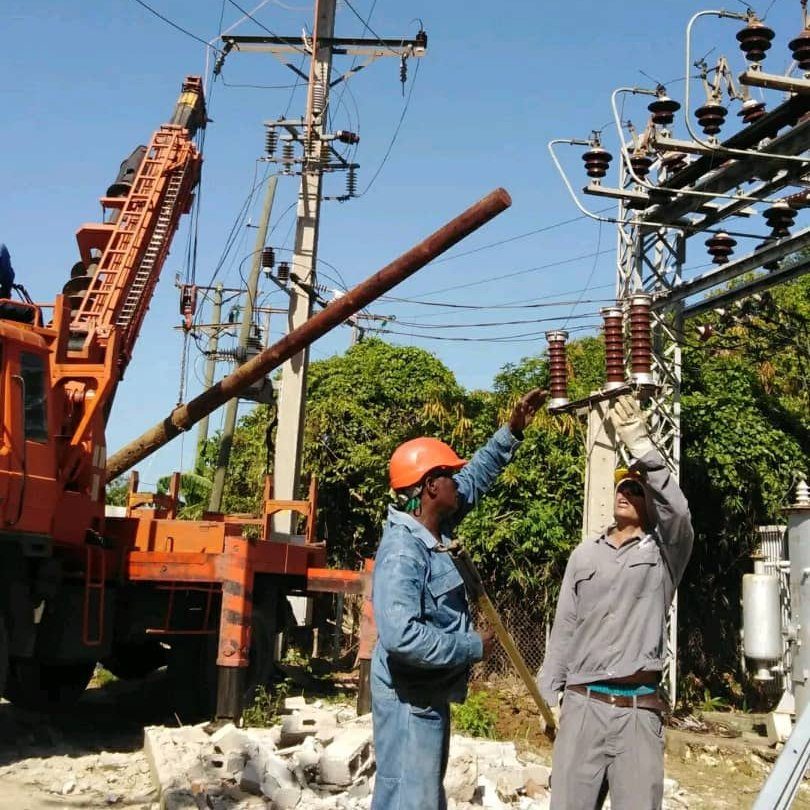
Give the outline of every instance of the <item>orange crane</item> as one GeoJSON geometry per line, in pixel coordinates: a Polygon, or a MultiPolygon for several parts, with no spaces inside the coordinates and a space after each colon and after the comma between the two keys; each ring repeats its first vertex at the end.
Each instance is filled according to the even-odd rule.
{"type": "Polygon", "coordinates": [[[202,160],[193,138],[207,120],[200,78],[187,76],[171,121],[157,129],[148,146],[135,149],[102,199],[103,221],[82,226],[76,233],[80,257],[62,291],[51,306],[0,300],[0,405],[4,420],[0,449],[0,691],[15,704],[51,710],[75,699],[85,688],[99,660],[120,677],[141,677],[167,663],[174,710],[184,719],[205,714],[236,719],[258,685],[270,681],[290,612],[287,595],[365,591],[367,573],[327,569],[325,544],[316,537],[316,484],[312,480],[307,500],[275,501],[267,483],[260,515],[205,514],[200,521],[177,520],[180,478],[175,474],[168,496],[141,494],[133,475],[126,517],[105,517],[105,482],[148,454],[407,277],[509,205],[505,191],[494,192],[198,397],[175,410],[166,420],[106,462],[105,426],[117,386],[126,369],[180,217],[190,210],[202,160]],[[273,515],[286,509],[301,515],[301,535],[279,535],[273,531],[273,515]]]}

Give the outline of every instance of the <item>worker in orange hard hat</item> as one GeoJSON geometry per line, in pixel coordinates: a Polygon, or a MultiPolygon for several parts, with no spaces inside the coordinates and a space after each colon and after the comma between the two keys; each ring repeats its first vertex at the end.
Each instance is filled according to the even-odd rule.
{"type": "Polygon", "coordinates": [[[378,637],[371,664],[371,690],[377,772],[371,810],[443,810],[447,807],[443,786],[449,748],[449,703],[465,700],[470,666],[488,655],[493,643],[492,631],[477,632],[473,627],[462,578],[446,550],[453,528],[490,488],[521,442],[524,429],[548,395],[539,388],[525,395],[514,408],[510,418],[467,463],[450,446],[434,438],[424,437],[405,442],[393,452],[388,475],[398,503],[390,508],[374,567],[372,598],[378,637]]]}

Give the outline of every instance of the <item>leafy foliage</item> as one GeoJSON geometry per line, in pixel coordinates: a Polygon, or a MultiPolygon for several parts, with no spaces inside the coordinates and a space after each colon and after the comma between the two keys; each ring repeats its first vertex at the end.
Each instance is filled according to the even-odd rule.
{"type": "Polygon", "coordinates": [[[451,717],[454,730],[475,737],[494,738],[497,717],[496,712],[488,703],[488,693],[483,691],[470,691],[466,700],[463,704],[451,704],[451,717]]]}

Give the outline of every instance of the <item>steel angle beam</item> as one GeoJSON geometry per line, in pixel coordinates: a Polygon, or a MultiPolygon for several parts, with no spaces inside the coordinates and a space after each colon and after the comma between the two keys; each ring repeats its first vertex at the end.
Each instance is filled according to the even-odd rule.
{"type": "Polygon", "coordinates": [[[682,312],[683,318],[690,318],[741,299],[791,280],[804,274],[810,270],[810,256],[808,258],[790,266],[770,272],[732,289],[685,307],[682,312]]]}
{"type": "Polygon", "coordinates": [[[727,264],[683,282],[666,293],[656,297],[652,304],[652,309],[659,310],[718,285],[728,282],[739,276],[757,269],[768,263],[778,260],[797,251],[810,244],[810,227],[793,236],[783,239],[727,264]]]}

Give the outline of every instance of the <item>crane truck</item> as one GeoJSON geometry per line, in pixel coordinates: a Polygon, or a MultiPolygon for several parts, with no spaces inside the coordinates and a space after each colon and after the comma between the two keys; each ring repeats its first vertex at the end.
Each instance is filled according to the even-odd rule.
{"type": "Polygon", "coordinates": [[[0,398],[4,427],[0,451],[0,690],[11,702],[33,709],[56,710],[78,699],[100,661],[120,678],[141,677],[167,664],[172,709],[184,720],[196,715],[236,719],[257,686],[270,680],[278,653],[278,640],[289,612],[287,595],[366,591],[367,572],[327,569],[325,544],[316,538],[316,487],[312,481],[308,499],[277,501],[266,484],[260,515],[207,513],[199,520],[178,520],[179,476],[175,476],[167,497],[140,494],[132,483],[126,517],[105,516],[105,484],[293,356],[509,206],[509,194],[499,188],[194,399],[176,409],[150,431],[107,459],[105,429],[117,387],[126,369],[179,220],[190,210],[203,159],[193,140],[207,120],[201,78],[187,76],[172,117],[125,160],[114,183],[101,198],[103,221],[84,225],[77,232],[79,257],[61,294],[48,306],[27,301],[0,300],[0,398]],[[284,509],[299,514],[298,535],[274,532],[274,516],[284,509]]]}

